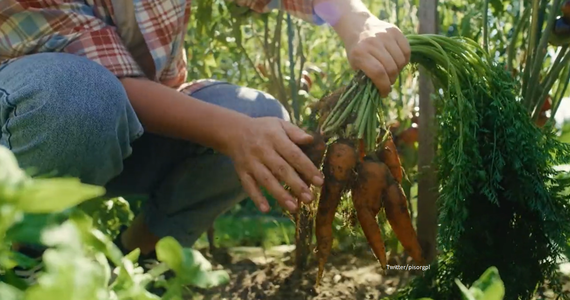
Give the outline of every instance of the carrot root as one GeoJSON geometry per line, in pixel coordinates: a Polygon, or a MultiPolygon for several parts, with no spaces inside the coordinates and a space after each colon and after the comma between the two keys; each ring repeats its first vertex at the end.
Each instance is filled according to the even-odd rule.
{"type": "Polygon", "coordinates": [[[400,185],[394,182],[387,188],[384,203],[386,215],[392,229],[405,250],[412,258],[416,263],[421,264],[425,263],[422,253],[422,250],[418,240],[416,232],[413,226],[407,205],[407,199],[400,185]]]}
{"type": "Polygon", "coordinates": [[[351,181],[353,176],[355,166],[357,162],[357,155],[355,147],[350,141],[342,140],[338,140],[331,144],[328,148],[323,166],[324,180],[318,205],[317,214],[315,222],[315,231],[317,242],[317,253],[319,268],[317,278],[317,285],[319,284],[323,274],[325,265],[332,248],[332,226],[337,208],[340,202],[342,195],[351,181]]]}
{"type": "Polygon", "coordinates": [[[373,161],[363,161],[359,168],[356,182],[352,189],[352,200],[357,213],[357,217],[366,238],[376,257],[379,261],[383,269],[386,269],[387,262],[384,242],[380,228],[377,222],[376,218],[382,207],[382,194],[387,186],[384,174],[389,173],[387,166],[382,163],[373,161]]]}
{"type": "Polygon", "coordinates": [[[402,168],[400,160],[397,149],[393,140],[391,133],[390,133],[385,141],[383,146],[379,148],[376,153],[379,160],[388,166],[392,175],[397,182],[400,183],[402,182],[403,176],[402,168]]]}

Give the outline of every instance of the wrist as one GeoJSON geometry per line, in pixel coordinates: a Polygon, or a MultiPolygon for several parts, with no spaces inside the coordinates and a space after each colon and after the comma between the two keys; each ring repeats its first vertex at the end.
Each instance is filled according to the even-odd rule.
{"type": "Polygon", "coordinates": [[[365,5],[359,0],[314,0],[314,8],[315,12],[319,17],[333,28],[341,40],[346,44],[352,43],[355,38],[357,38],[365,25],[367,19],[374,16],[365,5]]]}

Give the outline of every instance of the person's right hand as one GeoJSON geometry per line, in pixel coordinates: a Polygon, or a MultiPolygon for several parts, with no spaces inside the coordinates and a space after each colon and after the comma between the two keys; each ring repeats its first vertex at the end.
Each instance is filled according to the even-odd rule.
{"type": "Polygon", "coordinates": [[[323,182],[323,176],[319,170],[300,149],[298,145],[304,145],[313,142],[313,137],[289,122],[273,117],[265,117],[263,118],[252,118],[240,125],[234,130],[226,145],[226,151],[233,161],[234,165],[243,187],[260,211],[265,212],[269,211],[270,207],[260,188],[262,185],[276,199],[281,206],[291,212],[295,212],[297,208],[297,202],[291,193],[287,192],[280,182],[289,186],[295,197],[306,203],[313,201],[311,191],[305,181],[320,187],[323,182]]]}

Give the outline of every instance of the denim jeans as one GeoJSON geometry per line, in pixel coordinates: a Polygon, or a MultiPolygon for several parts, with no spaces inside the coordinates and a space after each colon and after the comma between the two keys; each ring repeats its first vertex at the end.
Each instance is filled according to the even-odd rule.
{"type": "MultiPolygon", "coordinates": [[[[111,72],[99,65],[82,57],[60,53],[44,53],[27,56],[11,63],[0,66],[0,144],[9,148],[16,156],[22,169],[32,168],[39,174],[47,174],[78,177],[85,183],[104,186],[109,196],[143,194],[149,196],[144,208],[147,224],[152,232],[159,237],[174,236],[183,246],[190,247],[212,224],[216,217],[247,197],[243,189],[230,159],[189,141],[179,140],[144,132],[121,83],[111,72]]],[[[279,102],[267,94],[259,91],[222,82],[218,82],[193,91],[192,96],[198,99],[243,113],[252,117],[270,116],[289,120],[287,112],[279,102]]]]}

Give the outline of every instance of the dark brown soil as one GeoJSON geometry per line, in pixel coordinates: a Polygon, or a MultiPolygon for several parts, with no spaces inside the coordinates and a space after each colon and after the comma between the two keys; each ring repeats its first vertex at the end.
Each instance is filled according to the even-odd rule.
{"type": "MultiPolygon", "coordinates": [[[[231,283],[225,286],[202,292],[196,299],[221,300],[234,300],[272,299],[276,300],[335,299],[380,299],[395,292],[400,285],[404,285],[413,275],[408,271],[391,271],[382,276],[380,266],[371,254],[367,253],[355,254],[342,254],[330,257],[320,286],[315,288],[315,284],[317,269],[315,262],[311,261],[307,271],[302,274],[294,272],[292,247],[278,247],[264,252],[261,248],[236,248],[225,254],[218,254],[216,258],[207,257],[214,261],[222,261],[218,267],[226,269],[231,275],[231,283]]],[[[397,260],[391,262],[397,265],[397,260]]]]}
{"type": "MultiPolygon", "coordinates": [[[[214,300],[256,300],[260,299],[287,300],[348,300],[381,299],[394,293],[414,276],[410,271],[398,271],[392,270],[383,276],[379,265],[370,252],[331,255],[320,287],[314,288],[317,270],[315,262],[311,261],[306,272],[299,274],[294,272],[293,247],[283,246],[264,251],[260,248],[251,247],[233,248],[228,251],[219,251],[212,257],[206,250],[202,251],[209,260],[213,262],[216,269],[226,269],[230,274],[231,280],[229,284],[209,290],[200,292],[189,299],[214,300]]],[[[552,300],[556,297],[551,291],[541,290],[535,299],[552,300]]],[[[569,273],[565,278],[565,290],[570,293],[570,263],[560,269],[565,273],[569,273]]],[[[411,264],[410,260],[405,261],[403,257],[394,257],[388,263],[392,265],[402,265],[411,264]]]]}

